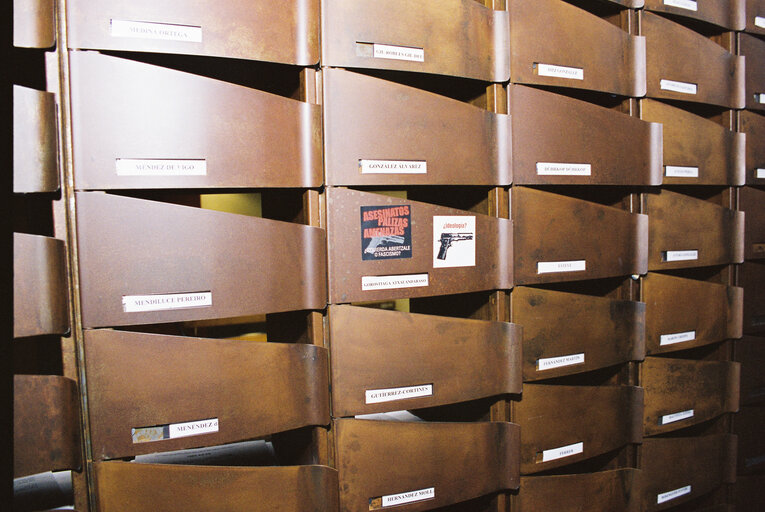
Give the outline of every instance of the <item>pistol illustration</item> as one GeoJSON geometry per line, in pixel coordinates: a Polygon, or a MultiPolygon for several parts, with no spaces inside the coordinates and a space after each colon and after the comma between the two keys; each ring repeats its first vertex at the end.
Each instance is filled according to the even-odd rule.
{"type": "Polygon", "coordinates": [[[364,253],[374,254],[375,248],[383,242],[402,244],[405,240],[403,236],[389,235],[391,236],[372,237],[370,242],[368,246],[364,249],[364,253]]]}
{"type": "Polygon", "coordinates": [[[440,239],[441,246],[438,254],[437,258],[441,260],[445,260],[448,250],[454,241],[473,240],[473,233],[442,233],[440,239]]]}

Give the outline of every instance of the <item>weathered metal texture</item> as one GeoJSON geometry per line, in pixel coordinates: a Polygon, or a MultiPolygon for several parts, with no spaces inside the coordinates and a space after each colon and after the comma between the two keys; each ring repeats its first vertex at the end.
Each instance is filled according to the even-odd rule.
{"type": "Polygon", "coordinates": [[[765,497],[762,490],[765,486],[765,474],[761,473],[756,475],[742,475],[737,477],[736,484],[732,487],[733,493],[734,511],[749,511],[760,510],[765,504],[765,497]]]}
{"type": "Polygon", "coordinates": [[[517,488],[519,484],[518,457],[520,430],[517,424],[501,422],[452,423],[430,422],[398,422],[349,419],[337,419],[334,423],[340,490],[340,512],[380,509],[383,497],[433,488],[432,496],[428,499],[400,505],[396,510],[416,511],[429,510],[507,489],[517,488]]]}
{"type": "Polygon", "coordinates": [[[77,469],[81,467],[79,402],[76,383],[72,380],[61,376],[45,375],[14,375],[13,384],[14,391],[13,412],[13,465],[15,478],[54,470],[77,469]]]}
{"type": "Polygon", "coordinates": [[[649,123],[616,111],[554,93],[518,85],[509,85],[508,90],[509,110],[512,121],[512,152],[515,184],[529,185],[660,185],[662,181],[662,126],[657,123],[649,123]]]}
{"type": "Polygon", "coordinates": [[[521,390],[521,327],[507,322],[495,322],[408,313],[350,306],[329,306],[329,334],[332,365],[332,402],[333,416],[338,417],[437,406],[505,394],[519,394],[521,390]],[[408,388],[397,394],[393,393],[400,388],[408,388]],[[388,329],[374,328],[386,324],[388,329]],[[387,393],[388,399],[379,398],[387,393]],[[429,391],[421,389],[430,386],[429,391]]]}
{"type": "Polygon", "coordinates": [[[423,0],[414,4],[406,0],[322,0],[322,66],[385,69],[456,76],[495,82],[506,82],[509,78],[508,40],[509,36],[508,12],[489,9],[474,0],[423,0]],[[409,53],[413,49],[422,52],[419,57],[381,54],[379,46],[375,53],[375,45],[389,45],[409,53]]]}
{"type": "Polygon", "coordinates": [[[548,512],[554,510],[558,512],[594,512],[611,511],[638,512],[641,508],[641,470],[627,468],[591,473],[543,476],[521,476],[519,493],[510,498],[516,512],[548,512]]]}
{"type": "Polygon", "coordinates": [[[534,384],[525,384],[521,402],[513,402],[513,421],[519,424],[523,434],[521,440],[521,474],[531,474],[572,464],[616,449],[631,443],[640,443],[642,438],[641,420],[643,413],[643,388],[628,386],[569,386],[534,384]]]}
{"type": "Polygon", "coordinates": [[[68,284],[66,269],[66,249],[64,241],[42,236],[18,233],[14,233],[13,238],[14,261],[13,266],[13,305],[14,311],[13,326],[15,338],[48,334],[64,334],[69,331],[68,284]]]}
{"type": "Polygon", "coordinates": [[[585,89],[636,97],[644,96],[646,89],[646,77],[645,73],[646,55],[645,39],[641,36],[633,36],[611,23],[572,5],[556,0],[539,0],[532,2],[521,0],[508,0],[510,17],[511,82],[585,89]],[[539,75],[540,65],[551,65],[581,70],[581,78],[539,75]]]}
{"type": "Polygon", "coordinates": [[[711,491],[724,483],[733,483],[736,478],[736,436],[728,434],[679,438],[660,438],[644,439],[642,446],[642,464],[643,510],[652,512],[667,509],[695,499],[711,491]]]}
{"type": "Polygon", "coordinates": [[[740,364],[735,362],[719,361],[705,361],[647,357],[641,366],[641,384],[645,390],[645,403],[643,423],[645,435],[651,436],[681,429],[703,422],[729,412],[737,412],[739,405],[739,392],[740,364]]]}
{"type": "Polygon", "coordinates": [[[746,14],[745,13],[746,23],[745,32],[761,35],[765,35],[765,0],[745,0],[745,4],[746,14]]]}
{"type": "Polygon", "coordinates": [[[510,220],[383,195],[340,188],[329,188],[326,193],[327,199],[330,303],[339,303],[396,298],[432,296],[476,291],[512,288],[512,224],[510,220]],[[409,219],[401,217],[411,225],[411,241],[404,240],[403,245],[411,245],[411,257],[363,260],[366,242],[362,243],[361,208],[366,206],[381,207],[402,207],[409,212],[409,219]],[[475,243],[475,264],[471,266],[447,267],[434,267],[440,247],[438,234],[433,231],[435,216],[459,216],[465,223],[475,218],[475,232],[472,240],[454,243],[475,243]],[[421,276],[426,273],[427,284],[420,279],[414,288],[404,283],[396,284],[394,288],[375,288],[368,285],[365,291],[362,281],[384,276],[421,276]]]}
{"type": "Polygon", "coordinates": [[[748,261],[738,267],[739,272],[738,276],[739,280],[738,284],[744,289],[744,293],[743,332],[746,334],[756,334],[765,333],[765,262],[755,261],[748,261]]]}
{"type": "Polygon", "coordinates": [[[515,281],[517,285],[581,280],[646,273],[648,217],[642,214],[633,214],[623,210],[557,194],[525,187],[513,187],[512,192],[512,216],[514,224],[515,281]],[[566,263],[581,262],[578,270],[567,271],[566,263]],[[551,270],[547,269],[548,264],[556,267],[551,270]]]}
{"type": "Polygon", "coordinates": [[[702,0],[698,1],[693,0],[681,2],[669,2],[665,0],[645,0],[645,7],[646,11],[660,12],[709,23],[729,30],[740,31],[746,27],[745,11],[745,0],[719,0],[711,2],[702,0]]]}
{"type": "Polygon", "coordinates": [[[668,185],[715,185],[742,186],[745,181],[746,134],[734,132],[715,122],[658,101],[646,99],[641,102],[641,115],[642,119],[663,124],[663,155],[664,171],[663,184],[668,185]]]}
{"type": "Polygon", "coordinates": [[[323,72],[326,181],[328,185],[508,185],[512,184],[510,116],[492,113],[469,104],[408,86],[340,69],[325,68],[323,72]],[[418,165],[415,173],[399,165],[387,172],[378,168],[391,161],[418,165]]]}
{"type": "Polygon", "coordinates": [[[711,202],[664,189],[656,192],[648,192],[644,194],[644,212],[649,216],[648,266],[649,270],[701,267],[715,265],[742,263],[744,254],[744,213],[723,207],[711,202]],[[698,226],[705,226],[702,231],[698,226]]]}
{"type": "Polygon", "coordinates": [[[325,233],[323,229],[296,224],[94,192],[79,192],[77,196],[81,297],[84,327],[144,324],[231,317],[293,310],[322,309],[326,306],[325,233]],[[157,297],[161,304],[141,297],[168,294],[171,298],[157,297]],[[199,296],[208,293],[207,300],[199,296]],[[178,294],[193,294],[187,298],[178,294]]]}
{"type": "Polygon", "coordinates": [[[739,53],[745,57],[747,63],[745,84],[746,92],[746,104],[745,108],[759,111],[765,113],[765,41],[759,38],[746,34],[740,34],[739,38],[739,53]]]}
{"type": "Polygon", "coordinates": [[[180,0],[157,2],[149,0],[138,0],[126,3],[115,0],[69,0],[67,6],[68,44],[72,49],[99,49],[200,55],[275,62],[305,66],[315,65],[319,60],[319,0],[291,0],[276,2],[269,0],[197,0],[191,3],[180,0]]]}
{"type": "Polygon", "coordinates": [[[643,279],[642,298],[646,304],[646,346],[648,354],[666,353],[710,344],[742,336],[743,320],[743,304],[744,294],[742,288],[649,272],[643,279]]]}
{"type": "Polygon", "coordinates": [[[745,108],[745,66],[743,57],[734,55],[713,41],[698,33],[679,24],[652,13],[644,12],[642,19],[642,32],[647,41],[647,96],[653,98],[678,100],[716,105],[731,108],[745,108]],[[684,85],[681,89],[689,92],[679,92],[672,89],[672,84],[666,84],[662,89],[662,81],[679,82],[684,85]]]}
{"type": "Polygon", "coordinates": [[[93,453],[98,460],[132,456],[140,454],[222,444],[260,437],[309,425],[325,425],[329,423],[328,361],[326,349],[312,345],[268,343],[220,339],[192,338],[107,330],[85,330],[86,371],[89,387],[88,397],[93,453]],[[183,437],[144,441],[135,438],[131,430],[214,419],[218,422],[217,431],[183,437]]]}
{"type": "Polygon", "coordinates": [[[13,0],[13,46],[24,48],[36,48],[47,49],[56,45],[56,23],[55,8],[56,2],[52,0],[13,0]]]}
{"type": "Polygon", "coordinates": [[[743,187],[739,189],[739,210],[743,211],[746,215],[745,232],[745,252],[744,250],[745,259],[760,259],[765,258],[765,191],[751,187],[743,187]]]}
{"type": "Polygon", "coordinates": [[[745,336],[735,342],[734,356],[733,360],[741,363],[740,395],[740,402],[742,406],[755,405],[762,404],[765,400],[765,374],[762,370],[765,365],[765,338],[749,336],[745,336]]]}
{"type": "Polygon", "coordinates": [[[512,321],[523,326],[523,377],[526,382],[585,372],[626,362],[642,360],[645,356],[645,328],[646,306],[640,302],[625,301],[528,287],[516,287],[511,294],[512,321]]]}
{"type": "Polygon", "coordinates": [[[56,103],[54,94],[13,85],[13,193],[54,192],[60,188],[57,161],[57,138],[56,103]]]}
{"type": "Polygon", "coordinates": [[[737,474],[762,473],[765,468],[765,438],[762,434],[765,423],[765,407],[742,407],[733,417],[733,433],[738,436],[737,474]]]}
{"type": "Polygon", "coordinates": [[[329,467],[316,465],[306,466],[235,467],[219,466],[197,466],[138,463],[112,461],[94,463],[95,478],[99,510],[129,510],[137,512],[203,510],[213,512],[336,512],[338,505],[338,486],[337,471],[329,467]]]}
{"type": "Polygon", "coordinates": [[[765,186],[765,116],[744,110],[739,112],[741,131],[745,133],[747,141],[746,146],[746,184],[765,186]]]}
{"type": "Polygon", "coordinates": [[[321,107],[253,89],[187,73],[92,52],[72,52],[70,56],[75,187],[81,189],[232,187],[318,187],[323,183],[321,118],[321,107]]]}

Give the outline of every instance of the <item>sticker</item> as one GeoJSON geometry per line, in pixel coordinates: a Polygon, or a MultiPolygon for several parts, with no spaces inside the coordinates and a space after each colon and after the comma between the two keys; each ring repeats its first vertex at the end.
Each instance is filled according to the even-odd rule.
{"type": "Polygon", "coordinates": [[[581,271],[586,270],[586,260],[574,260],[572,261],[542,262],[538,262],[537,267],[537,274],[560,272],[581,271]]]}
{"type": "Polygon", "coordinates": [[[433,267],[438,268],[475,266],[476,240],[476,216],[433,216],[433,267]]]}
{"type": "Polygon", "coordinates": [[[758,179],[765,179],[765,168],[759,168],[757,169],[756,170],[756,176],[754,176],[758,179]]]}
{"type": "Polygon", "coordinates": [[[547,462],[583,453],[583,442],[577,443],[553,449],[542,451],[542,458],[541,462],[547,462]]]}
{"type": "Polygon", "coordinates": [[[591,164],[559,163],[538,162],[536,165],[537,175],[570,176],[591,176],[591,164]]]}
{"type": "Polygon", "coordinates": [[[111,35],[115,37],[126,37],[161,40],[202,43],[202,31],[201,26],[181,25],[150,22],[130,21],[110,19],[111,29],[111,35]]]}
{"type": "Polygon", "coordinates": [[[360,210],[361,216],[361,236],[362,260],[400,259],[412,257],[411,218],[409,205],[398,205],[394,206],[361,206],[360,210]]]}
{"type": "Polygon", "coordinates": [[[424,62],[424,49],[415,47],[398,46],[373,43],[373,57],[378,58],[399,60],[419,62],[424,62]]]}
{"type": "Polygon", "coordinates": [[[683,166],[665,166],[665,177],[684,177],[695,178],[699,177],[699,167],[683,166]]]}
{"type": "Polygon", "coordinates": [[[691,485],[683,487],[668,492],[662,493],[657,495],[657,504],[661,504],[684,495],[690,494],[692,489],[691,485]]]}
{"type": "Polygon", "coordinates": [[[203,307],[208,307],[212,306],[212,294],[210,291],[200,292],[150,295],[139,295],[123,296],[122,301],[123,311],[127,313],[157,311],[203,307]]]}
{"type": "Polygon", "coordinates": [[[184,159],[180,160],[152,159],[115,159],[116,173],[119,176],[202,176],[207,174],[206,160],[202,159],[184,159]]]}
{"type": "Polygon", "coordinates": [[[694,417],[694,410],[692,409],[690,410],[684,411],[662,416],[660,424],[664,425],[675,422],[694,417]]]}
{"type": "Polygon", "coordinates": [[[687,250],[685,251],[664,251],[664,261],[667,262],[681,261],[698,260],[698,250],[687,250]]]}
{"type": "Polygon", "coordinates": [[[416,502],[427,500],[435,498],[435,488],[434,487],[403,493],[372,498],[369,501],[369,510],[373,510],[416,502]]]}
{"type": "Polygon", "coordinates": [[[585,356],[584,352],[579,354],[575,354],[550,358],[542,358],[537,361],[537,371],[541,371],[546,370],[585,363],[585,356]]]}
{"type": "Polygon", "coordinates": [[[427,174],[427,161],[407,161],[385,160],[359,160],[359,169],[362,174],[427,174]]]}
{"type": "Polygon", "coordinates": [[[583,69],[579,68],[554,65],[539,63],[535,63],[536,69],[539,76],[553,77],[569,79],[583,80],[583,69]]]}
{"type": "Polygon", "coordinates": [[[433,384],[414,386],[382,389],[370,390],[365,390],[365,404],[374,404],[400,400],[404,399],[429,396],[433,396],[433,384]]]}
{"type": "Polygon", "coordinates": [[[694,0],[663,0],[664,5],[676,7],[693,11],[697,11],[697,2],[694,0]]]}
{"type": "Polygon", "coordinates": [[[660,335],[660,346],[669,345],[689,341],[695,340],[696,336],[696,331],[690,331],[686,332],[671,334],[660,335]]]}
{"type": "Polygon", "coordinates": [[[660,82],[660,89],[665,90],[688,94],[697,94],[697,85],[692,83],[688,83],[668,80],[662,79],[660,82]]]}
{"type": "Polygon", "coordinates": [[[765,17],[757,16],[755,16],[754,23],[754,25],[761,28],[765,28],[765,17]]]}
{"type": "Polygon", "coordinates": [[[362,291],[419,287],[426,287],[429,285],[428,274],[393,275],[387,276],[362,276],[362,291]]]}

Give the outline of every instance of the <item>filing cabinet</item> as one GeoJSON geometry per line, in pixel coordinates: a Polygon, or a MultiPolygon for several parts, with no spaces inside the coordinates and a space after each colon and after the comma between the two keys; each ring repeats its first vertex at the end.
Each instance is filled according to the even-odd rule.
{"type": "Polygon", "coordinates": [[[13,169],[13,193],[37,193],[56,192],[60,185],[57,164],[56,103],[54,94],[14,85],[13,90],[13,152],[14,156],[13,169]]]}
{"type": "Polygon", "coordinates": [[[745,336],[735,342],[734,356],[733,360],[741,363],[740,396],[741,405],[760,405],[765,399],[765,375],[760,370],[765,362],[765,338],[750,336],[745,336]]]}
{"type": "Polygon", "coordinates": [[[658,12],[710,23],[726,29],[740,31],[746,27],[745,15],[745,0],[723,0],[715,2],[709,2],[693,0],[645,0],[645,7],[646,11],[658,12]]]}
{"type": "Polygon", "coordinates": [[[749,260],[765,258],[765,191],[752,187],[742,187],[739,191],[739,208],[746,214],[745,233],[745,259],[749,260]]]}
{"type": "Polygon", "coordinates": [[[739,113],[741,127],[741,131],[745,133],[748,139],[746,146],[746,185],[761,185],[765,184],[765,141],[765,116],[755,112],[751,112],[744,110],[739,113]]]}
{"type": "Polygon", "coordinates": [[[765,35],[765,3],[761,0],[746,0],[745,4],[746,16],[746,24],[745,31],[754,34],[765,35]]]}
{"type": "Polygon", "coordinates": [[[755,110],[765,112],[765,41],[756,37],[745,34],[740,34],[740,52],[746,59],[747,63],[745,84],[746,90],[746,109],[755,110]]]}

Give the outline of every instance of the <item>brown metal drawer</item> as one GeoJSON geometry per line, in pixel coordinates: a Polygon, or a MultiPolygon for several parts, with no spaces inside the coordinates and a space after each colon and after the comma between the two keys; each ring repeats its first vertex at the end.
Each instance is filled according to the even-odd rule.
{"type": "Polygon", "coordinates": [[[13,85],[13,193],[56,192],[60,186],[57,155],[57,130],[56,103],[54,94],[13,85]]]}
{"type": "Polygon", "coordinates": [[[741,363],[740,396],[740,401],[741,405],[749,405],[762,404],[765,400],[765,374],[762,370],[765,366],[765,338],[748,336],[744,336],[743,338],[735,342],[734,356],[733,360],[741,363]]]}
{"type": "Polygon", "coordinates": [[[765,191],[763,190],[751,187],[742,187],[739,191],[739,210],[743,211],[746,215],[745,230],[745,259],[761,259],[765,258],[765,191]]]}
{"type": "Polygon", "coordinates": [[[765,427],[765,407],[757,406],[748,406],[740,409],[733,417],[733,433],[738,436],[738,465],[737,474],[762,473],[765,468],[765,438],[763,434],[765,427]]]}
{"type": "Polygon", "coordinates": [[[326,304],[325,271],[325,235],[323,229],[296,224],[95,192],[79,192],[77,196],[80,278],[83,321],[85,327],[144,324],[232,317],[292,310],[323,309],[326,304]]]}
{"type": "Polygon", "coordinates": [[[740,364],[735,362],[715,361],[704,361],[647,357],[641,366],[641,384],[645,390],[644,429],[646,437],[677,430],[703,422],[729,412],[737,412],[739,405],[739,394],[740,364]]]}
{"type": "Polygon", "coordinates": [[[340,511],[376,510],[397,505],[396,510],[414,511],[429,510],[493,493],[501,490],[517,488],[519,483],[518,461],[520,429],[518,425],[502,422],[453,423],[431,422],[401,422],[340,419],[334,420],[335,440],[340,490],[340,511]]]}
{"type": "Polygon", "coordinates": [[[643,278],[642,298],[646,304],[646,346],[648,355],[677,351],[741,337],[743,317],[743,288],[682,278],[650,272],[643,278]]]}
{"type": "Polygon", "coordinates": [[[92,52],[71,52],[73,146],[76,189],[91,189],[230,187],[316,187],[322,185],[321,107],[253,89],[187,73],[92,52]]]}
{"type": "Polygon", "coordinates": [[[14,47],[31,48],[50,48],[56,45],[56,17],[55,10],[56,2],[52,0],[13,0],[13,43],[14,47]]]}
{"type": "Polygon", "coordinates": [[[765,0],[745,0],[746,18],[746,25],[745,32],[754,34],[765,35],[765,0]]]}
{"type": "Polygon", "coordinates": [[[329,306],[329,334],[332,365],[332,409],[335,417],[437,406],[505,394],[521,393],[521,328],[514,324],[399,312],[351,306],[329,306]],[[377,329],[382,325],[390,325],[393,329],[377,329]]]}
{"type": "Polygon", "coordinates": [[[740,120],[740,130],[746,134],[746,185],[765,185],[765,116],[757,113],[743,110],[739,112],[740,120]]]}
{"type": "Polygon", "coordinates": [[[712,1],[702,0],[645,0],[645,9],[649,11],[665,13],[694,20],[698,20],[731,30],[740,31],[746,27],[745,12],[745,0],[716,0],[712,1]]]}
{"type": "Polygon", "coordinates": [[[747,65],[746,68],[746,104],[745,108],[759,111],[765,113],[765,41],[756,37],[746,34],[740,34],[739,45],[739,53],[745,57],[747,65]]]}
{"type": "Polygon", "coordinates": [[[755,261],[751,261],[739,266],[739,283],[744,290],[744,295],[743,330],[745,334],[754,334],[765,333],[765,262],[755,261]]]}
{"type": "Polygon", "coordinates": [[[523,326],[523,377],[525,382],[585,372],[626,362],[643,360],[645,353],[645,324],[646,306],[642,303],[525,287],[515,287],[511,295],[512,322],[523,326]]]}

